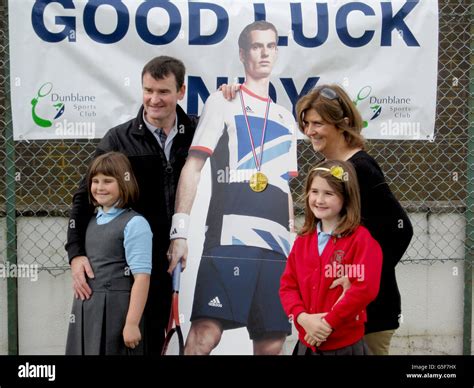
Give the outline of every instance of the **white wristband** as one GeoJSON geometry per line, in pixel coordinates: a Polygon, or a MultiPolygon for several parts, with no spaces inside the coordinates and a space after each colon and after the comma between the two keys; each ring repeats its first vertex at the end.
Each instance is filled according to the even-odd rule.
{"type": "Polygon", "coordinates": [[[189,221],[190,217],[188,214],[182,213],[175,213],[172,218],[172,224],[170,232],[170,240],[180,238],[187,239],[188,235],[189,221]]]}

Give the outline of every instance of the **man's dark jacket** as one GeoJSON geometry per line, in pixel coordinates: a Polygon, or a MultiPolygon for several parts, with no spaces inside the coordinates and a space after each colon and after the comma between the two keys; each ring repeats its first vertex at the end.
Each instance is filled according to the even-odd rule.
{"type": "MultiPolygon", "coordinates": [[[[145,351],[149,354],[160,354],[164,332],[169,315],[171,292],[171,280],[167,273],[168,263],[166,253],[170,243],[169,234],[171,218],[174,213],[175,195],[180,173],[185,163],[197,123],[197,118],[187,116],[181,107],[177,106],[178,133],[173,141],[169,163],[155,137],[146,126],[143,119],[143,105],[136,118],[110,129],[99,143],[94,158],[109,151],[119,151],[128,156],[139,187],[139,199],[133,208],[147,219],[153,233],[153,263],[149,296],[145,311],[145,351]]],[[[84,178],[74,196],[68,231],[66,248],[70,262],[76,256],[86,255],[84,244],[87,225],[94,212],[94,207],[89,203],[86,180],[84,178]]]]}

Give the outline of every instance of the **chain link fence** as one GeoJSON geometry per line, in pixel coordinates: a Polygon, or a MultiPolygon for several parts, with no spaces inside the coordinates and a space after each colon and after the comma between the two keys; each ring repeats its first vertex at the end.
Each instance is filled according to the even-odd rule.
{"type": "MultiPolygon", "coordinates": [[[[437,244],[426,246],[426,241],[415,233],[411,248],[402,261],[430,264],[438,260],[464,260],[463,254],[451,242],[443,239],[453,227],[463,229],[466,198],[474,193],[466,193],[467,171],[467,149],[469,125],[469,113],[470,57],[471,23],[470,0],[447,1],[440,0],[440,31],[437,115],[434,141],[368,141],[368,151],[379,162],[394,193],[410,213],[423,213],[428,217],[434,214],[454,214],[460,217],[448,217],[444,223],[438,223],[436,232],[440,237],[437,244]]],[[[0,60],[2,71],[0,75],[0,223],[6,223],[7,201],[14,202],[18,228],[18,258],[24,264],[34,264],[55,276],[61,274],[69,268],[64,248],[68,211],[74,193],[99,140],[78,140],[18,141],[14,143],[14,172],[10,179],[14,184],[14,198],[8,195],[7,175],[13,172],[7,170],[7,128],[12,126],[11,120],[9,96],[8,54],[9,50],[6,0],[0,0],[0,60]]],[[[306,173],[319,159],[308,143],[300,143],[299,148],[299,161],[300,177],[292,183],[297,213],[302,211],[301,194],[306,173]]],[[[0,261],[5,260],[7,247],[5,235],[0,237],[0,261]]],[[[413,220],[415,228],[418,220],[413,220]]]]}
{"type": "MultiPolygon", "coordinates": [[[[474,193],[466,193],[467,175],[467,150],[470,112],[469,97],[471,54],[471,0],[439,0],[440,29],[437,115],[434,141],[368,141],[368,151],[379,162],[394,193],[411,215],[421,213],[427,218],[435,214],[451,216],[442,219],[431,232],[440,235],[435,244],[416,233],[418,223],[427,221],[420,218],[411,217],[416,231],[411,247],[403,259],[403,263],[431,264],[440,260],[463,261],[465,256],[456,243],[446,237],[454,229],[463,230],[466,199],[474,193]]],[[[19,141],[12,143],[8,129],[11,125],[9,93],[9,54],[7,0],[0,0],[0,132],[0,229],[13,233],[14,229],[6,227],[9,216],[14,218],[12,223],[17,225],[17,251],[19,262],[27,264],[37,264],[40,270],[48,271],[54,276],[64,273],[69,267],[64,247],[68,213],[73,193],[84,173],[99,140],[70,141],[66,140],[30,141],[19,141]],[[7,202],[14,205],[14,213],[8,213],[7,202]],[[13,163],[13,169],[8,166],[9,161],[13,163]],[[12,149],[8,149],[8,144],[14,144],[12,149]]],[[[292,183],[297,212],[301,213],[303,204],[301,197],[306,172],[319,160],[308,143],[300,143],[299,148],[299,161],[300,177],[292,183]]],[[[0,235],[0,263],[7,257],[7,233],[0,235]]]]}
{"type": "MultiPolygon", "coordinates": [[[[420,266],[448,262],[471,269],[472,249],[474,234],[472,230],[467,232],[471,251],[465,252],[466,218],[473,217],[474,188],[473,171],[469,176],[468,165],[474,165],[474,138],[472,116],[472,65],[472,0],[439,0],[439,45],[435,139],[431,141],[414,141],[372,140],[367,143],[368,151],[379,163],[393,192],[407,210],[412,221],[415,233],[412,242],[401,263],[420,266]]],[[[58,278],[69,270],[65,244],[69,209],[72,202],[72,196],[84,174],[99,140],[79,140],[13,141],[10,102],[8,19],[7,0],[0,0],[0,240],[0,266],[10,259],[18,258],[18,264],[33,266],[58,278]]],[[[323,157],[314,153],[310,143],[301,142],[298,147],[300,176],[291,182],[297,216],[303,213],[302,193],[307,171],[323,157]]],[[[13,334],[16,323],[12,318],[17,314],[16,285],[13,292],[8,291],[9,325],[9,354],[18,354],[17,337],[13,334]]],[[[465,277],[466,295],[472,294],[469,277],[465,277]]],[[[464,320],[464,333],[470,338],[469,320],[464,320]]],[[[470,354],[472,346],[468,343],[464,345],[464,354],[470,354]]],[[[473,313],[468,306],[463,315],[469,316],[473,313]]]]}
{"type": "MultiPolygon", "coordinates": [[[[452,230],[463,230],[465,223],[466,199],[474,193],[466,193],[468,140],[470,124],[469,87],[470,83],[472,24],[470,7],[472,2],[460,0],[455,1],[439,0],[439,41],[437,111],[434,141],[414,141],[372,140],[367,143],[368,151],[379,163],[392,190],[408,212],[414,225],[415,233],[410,247],[401,262],[430,265],[438,261],[465,261],[464,253],[459,248],[459,240],[453,240],[449,237],[452,230]],[[432,240],[424,238],[415,232],[424,227],[432,215],[439,215],[442,222],[436,223],[436,230],[430,232],[440,236],[436,244],[432,244],[432,240]],[[427,219],[414,218],[412,213],[423,213],[427,219]]],[[[293,188],[297,198],[296,205],[301,212],[304,203],[301,198],[305,173],[313,165],[319,161],[309,144],[301,144],[299,148],[299,165],[301,174],[293,188]]]]}

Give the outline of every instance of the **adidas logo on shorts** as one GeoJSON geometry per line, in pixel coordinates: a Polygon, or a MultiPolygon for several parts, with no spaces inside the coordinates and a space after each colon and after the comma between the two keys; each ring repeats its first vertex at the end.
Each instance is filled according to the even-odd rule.
{"type": "Polygon", "coordinates": [[[210,301],[209,301],[208,305],[212,307],[218,307],[222,308],[222,305],[218,297],[217,296],[214,298],[210,301]]]}

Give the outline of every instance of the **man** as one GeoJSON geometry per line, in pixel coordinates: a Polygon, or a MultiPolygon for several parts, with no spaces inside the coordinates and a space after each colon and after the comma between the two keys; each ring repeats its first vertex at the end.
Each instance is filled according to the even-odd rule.
{"type": "MultiPolygon", "coordinates": [[[[127,155],[130,161],[139,186],[139,199],[134,209],[145,217],[149,223],[153,233],[152,270],[149,296],[145,311],[145,353],[150,354],[160,354],[164,340],[164,331],[169,315],[171,295],[171,280],[167,273],[168,263],[166,256],[166,250],[169,244],[169,232],[174,206],[176,187],[181,170],[184,165],[197,123],[197,119],[188,117],[177,103],[184,97],[185,89],[184,79],[185,67],[181,61],[167,56],[161,56],[153,59],[145,65],[142,72],[143,104],[135,118],[109,130],[99,144],[94,156],[110,151],[119,151],[127,155]]],[[[71,266],[75,296],[84,299],[90,298],[91,290],[86,281],[85,276],[94,277],[84,248],[85,232],[89,220],[93,213],[93,208],[88,201],[86,182],[84,179],[74,196],[66,246],[71,266]]]]}
{"type": "Polygon", "coordinates": [[[176,206],[171,232],[172,243],[169,250],[171,272],[180,259],[185,267],[187,255],[187,227],[201,172],[206,160],[210,158],[212,177],[212,193],[208,212],[206,238],[197,278],[190,331],[186,343],[185,354],[209,354],[219,343],[223,330],[246,326],[254,347],[254,354],[280,354],[287,333],[291,332],[290,324],[282,308],[278,294],[279,282],[290,248],[290,227],[293,221],[292,201],[288,181],[291,176],[296,176],[296,135],[294,118],[288,110],[272,102],[268,96],[270,75],[277,56],[277,31],[271,23],[259,21],[246,26],[239,38],[239,55],[245,69],[246,80],[236,98],[230,102],[225,100],[221,93],[214,93],[207,99],[178,187],[176,206]]]}

